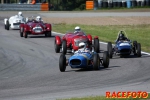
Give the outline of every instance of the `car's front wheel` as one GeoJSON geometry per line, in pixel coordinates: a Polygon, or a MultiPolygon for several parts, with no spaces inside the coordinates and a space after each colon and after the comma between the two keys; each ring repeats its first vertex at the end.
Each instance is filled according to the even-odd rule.
{"type": "Polygon", "coordinates": [[[27,38],[28,36],[28,32],[24,32],[24,38],[27,38]]]}
{"type": "Polygon", "coordinates": [[[45,37],[51,37],[51,31],[47,31],[46,33],[45,31],[45,37]]]}
{"type": "Polygon", "coordinates": [[[93,61],[93,66],[94,70],[98,70],[100,66],[100,59],[98,54],[94,54],[93,61]]]}
{"type": "Polygon", "coordinates": [[[141,44],[139,43],[137,43],[137,57],[141,57],[141,44]]]}
{"type": "Polygon", "coordinates": [[[136,50],[137,52],[137,41],[133,41],[133,51],[134,55],[137,55],[136,50]]]}
{"type": "Polygon", "coordinates": [[[9,30],[10,27],[9,22],[7,19],[6,24],[6,30],[9,30]]]}
{"type": "Polygon", "coordinates": [[[48,31],[47,34],[48,37],[51,37],[51,31],[48,31]]]}
{"type": "Polygon", "coordinates": [[[111,42],[108,42],[107,47],[108,54],[109,58],[112,58],[113,53],[112,44],[111,42]]]}
{"type": "Polygon", "coordinates": [[[20,37],[23,37],[23,32],[24,30],[22,26],[20,29],[20,37]]]}
{"type": "Polygon", "coordinates": [[[64,72],[66,69],[66,56],[63,54],[61,54],[59,60],[59,68],[61,72],[64,72]]]}
{"type": "Polygon", "coordinates": [[[103,64],[104,68],[108,68],[109,64],[109,55],[107,51],[106,50],[103,54],[103,64]]]}

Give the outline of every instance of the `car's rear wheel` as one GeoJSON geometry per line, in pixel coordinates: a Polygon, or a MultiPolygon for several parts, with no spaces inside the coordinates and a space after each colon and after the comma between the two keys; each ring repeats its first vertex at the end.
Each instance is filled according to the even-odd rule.
{"type": "Polygon", "coordinates": [[[62,53],[65,54],[67,53],[67,44],[66,40],[63,40],[62,43],[62,53]]]}
{"type": "Polygon", "coordinates": [[[94,39],[94,51],[98,53],[99,53],[99,39],[94,39]]]}
{"type": "Polygon", "coordinates": [[[20,29],[20,37],[23,37],[23,34],[24,30],[22,26],[20,29]]]}
{"type": "Polygon", "coordinates": [[[94,70],[98,70],[100,66],[100,59],[98,54],[94,54],[93,61],[93,66],[94,70]]]}
{"type": "Polygon", "coordinates": [[[103,64],[104,68],[108,68],[109,64],[109,55],[107,51],[106,50],[103,54],[103,64]]]}
{"type": "Polygon", "coordinates": [[[57,41],[55,37],[54,45],[55,47],[55,52],[58,53],[60,52],[60,46],[55,42],[57,41]]]}
{"type": "Polygon", "coordinates": [[[6,24],[6,30],[9,30],[10,24],[9,26],[9,21],[7,19],[6,24]]]}
{"type": "Polygon", "coordinates": [[[28,32],[24,32],[24,38],[27,38],[28,36],[28,32]]]}
{"type": "Polygon", "coordinates": [[[59,60],[59,68],[61,72],[64,72],[66,69],[66,56],[63,54],[61,54],[59,60]]]}
{"type": "Polygon", "coordinates": [[[112,44],[111,42],[108,42],[107,47],[108,54],[109,58],[112,58],[113,53],[112,44]]]}
{"type": "Polygon", "coordinates": [[[137,53],[137,57],[141,57],[141,44],[139,43],[137,43],[137,51],[136,49],[137,53]]]}

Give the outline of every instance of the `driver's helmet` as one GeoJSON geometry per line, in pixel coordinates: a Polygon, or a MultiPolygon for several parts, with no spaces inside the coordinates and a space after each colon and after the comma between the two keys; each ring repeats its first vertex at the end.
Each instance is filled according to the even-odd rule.
{"type": "Polygon", "coordinates": [[[121,39],[121,40],[125,38],[123,37],[125,37],[123,33],[120,33],[119,35],[119,39],[121,39]]]}
{"type": "Polygon", "coordinates": [[[79,43],[79,47],[80,49],[85,47],[86,44],[84,42],[80,42],[82,43],[79,43]]]}
{"type": "Polygon", "coordinates": [[[37,16],[36,19],[37,21],[41,21],[42,20],[40,16],[37,16]]]}
{"type": "Polygon", "coordinates": [[[23,12],[18,12],[18,16],[23,16],[22,13],[23,12]]]}
{"type": "Polygon", "coordinates": [[[75,33],[80,31],[82,29],[78,26],[76,26],[75,29],[75,33]]]}

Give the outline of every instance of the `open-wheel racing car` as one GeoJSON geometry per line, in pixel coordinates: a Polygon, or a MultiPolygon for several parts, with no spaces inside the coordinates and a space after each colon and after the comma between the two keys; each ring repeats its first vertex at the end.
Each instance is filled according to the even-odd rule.
{"type": "MultiPolygon", "coordinates": [[[[61,52],[59,51],[62,50],[62,53],[65,54],[67,53],[67,50],[71,50],[72,52],[76,52],[74,51],[78,50],[79,43],[82,42],[87,43],[87,47],[90,48],[92,45],[92,36],[90,34],[86,35],[83,31],[76,32],[76,33],[72,31],[70,31],[66,33],[62,38],[61,40],[60,36],[55,36],[54,47],[55,45],[55,52],[57,53],[61,52]]],[[[96,35],[94,38],[94,48],[95,52],[99,53],[100,44],[99,43],[99,39],[96,35]]]]}
{"type": "Polygon", "coordinates": [[[4,20],[4,26],[6,30],[13,29],[20,29],[20,25],[21,23],[25,23],[26,21],[26,17],[25,19],[22,15],[22,12],[18,12],[18,15],[12,16],[8,19],[6,17],[4,20]]]}
{"type": "Polygon", "coordinates": [[[121,57],[130,55],[132,53],[138,57],[141,57],[141,44],[136,41],[133,41],[133,44],[131,40],[129,40],[125,31],[120,31],[118,32],[117,41],[116,39],[115,43],[114,47],[113,47],[111,42],[108,42],[107,47],[108,53],[110,58],[114,57],[112,56],[115,55],[119,55],[121,57]]]}
{"type": "Polygon", "coordinates": [[[51,24],[47,23],[45,23],[42,21],[40,16],[37,16],[35,20],[33,17],[29,18],[28,19],[26,23],[24,24],[20,24],[20,37],[23,37],[23,35],[26,39],[28,36],[29,35],[38,35],[43,34],[47,37],[51,37],[51,33],[52,27],[51,29],[51,24]]]}
{"type": "MultiPolygon", "coordinates": [[[[98,53],[96,52],[93,51],[95,50],[90,51],[90,49],[88,52],[88,47],[87,49],[85,45],[84,47],[81,51],[81,49],[79,49],[68,59],[67,60],[65,54],[62,53],[60,56],[59,61],[59,68],[61,72],[64,72],[66,70],[66,66],[68,66],[68,65],[72,68],[91,68],[95,70],[99,70],[100,66],[104,66],[104,68],[108,68],[109,64],[109,56],[107,51],[104,51],[103,56],[104,57],[100,57],[98,53]]],[[[83,43],[82,41],[79,45],[82,43],[83,43]]]]}

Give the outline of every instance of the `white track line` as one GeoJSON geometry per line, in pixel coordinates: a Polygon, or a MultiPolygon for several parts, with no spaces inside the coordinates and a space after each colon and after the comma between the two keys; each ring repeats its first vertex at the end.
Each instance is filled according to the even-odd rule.
{"type": "MultiPolygon", "coordinates": [[[[65,35],[64,34],[52,31],[52,33],[61,35],[65,35]]],[[[141,51],[142,54],[150,55],[150,53],[145,52],[141,51]]],[[[102,44],[108,44],[105,42],[99,42],[102,44]]]]}

